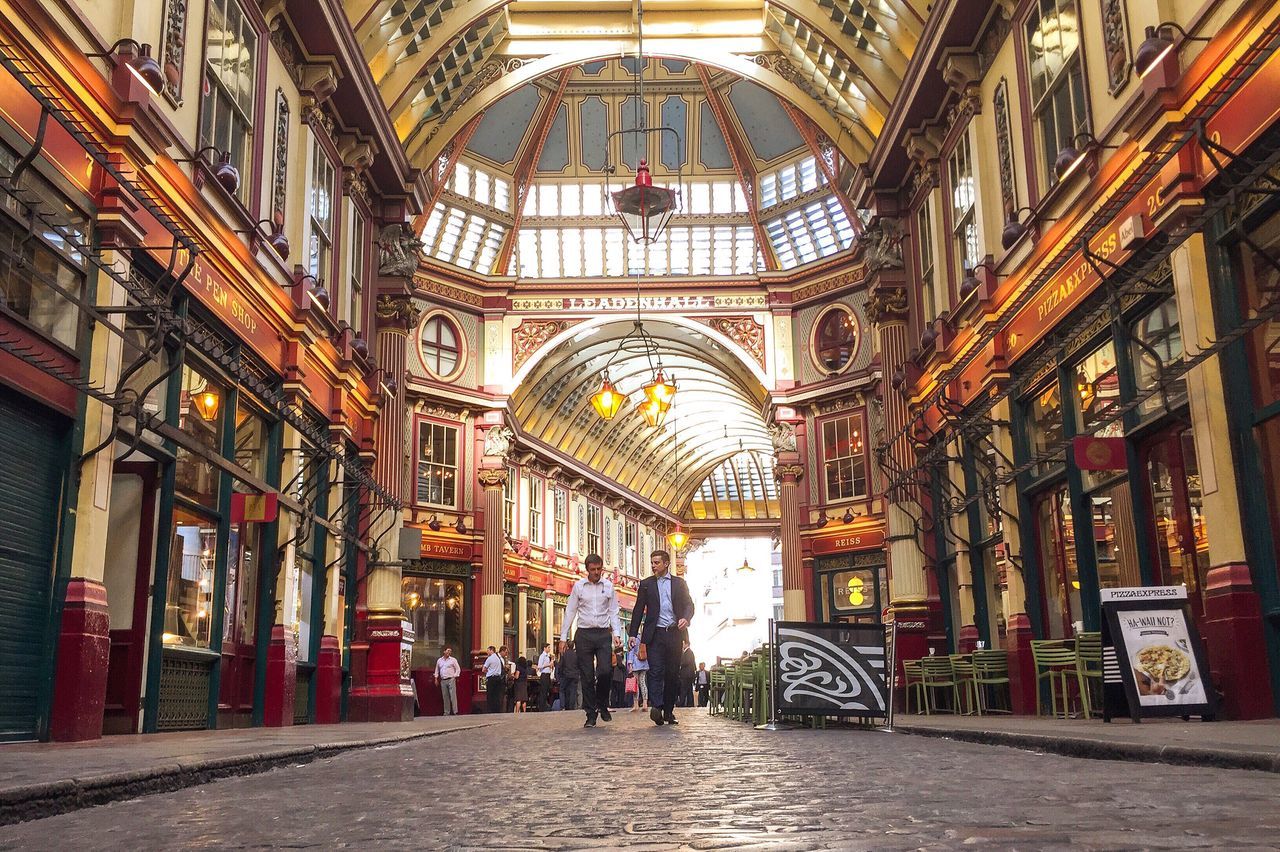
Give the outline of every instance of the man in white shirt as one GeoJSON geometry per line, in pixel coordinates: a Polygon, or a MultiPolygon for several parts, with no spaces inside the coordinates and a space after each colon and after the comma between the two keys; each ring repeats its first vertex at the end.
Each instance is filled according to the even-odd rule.
{"type": "Polygon", "coordinates": [[[537,661],[537,668],[539,675],[539,711],[549,711],[551,705],[550,698],[552,674],[554,667],[554,663],[551,652],[551,643],[546,643],[537,661]]]}
{"type": "Polygon", "coordinates": [[[505,663],[492,645],[487,647],[489,653],[483,664],[483,671],[485,678],[487,710],[490,714],[502,713],[502,707],[505,696],[505,663]]]}
{"type": "Polygon", "coordinates": [[[617,595],[612,582],[603,576],[603,560],[598,554],[589,554],[585,560],[586,578],[578,580],[574,585],[566,608],[560,640],[560,654],[565,653],[569,632],[576,618],[578,627],[574,636],[582,687],[583,708],[586,715],[585,727],[595,727],[597,716],[604,721],[611,721],[608,702],[612,671],[611,654],[614,645],[622,642],[622,633],[617,595]]]}
{"type": "Polygon", "coordinates": [[[443,716],[458,715],[458,706],[456,684],[461,670],[457,659],[452,656],[450,647],[444,647],[441,657],[437,661],[435,675],[441,690],[443,705],[443,716]]]}

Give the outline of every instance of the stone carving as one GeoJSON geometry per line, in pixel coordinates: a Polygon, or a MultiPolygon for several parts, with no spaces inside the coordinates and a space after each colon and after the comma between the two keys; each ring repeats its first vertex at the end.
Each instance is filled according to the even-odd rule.
{"type": "Polygon", "coordinates": [[[749,315],[735,317],[716,317],[705,320],[708,325],[723,334],[747,352],[761,367],[765,367],[765,347],[764,326],[749,315]]]}
{"type": "Polygon", "coordinates": [[[478,472],[478,479],[483,488],[500,488],[506,485],[508,477],[508,470],[504,467],[499,468],[481,468],[478,472]]]}
{"type": "Polygon", "coordinates": [[[185,47],[185,36],[188,8],[188,0],[168,0],[165,7],[164,25],[162,30],[160,56],[165,80],[164,93],[175,106],[181,106],[182,101],[181,87],[184,69],[185,47]]]}
{"type": "Polygon", "coordinates": [[[874,324],[880,324],[891,321],[905,321],[908,314],[908,299],[906,289],[902,287],[879,287],[872,291],[866,302],[865,311],[869,320],[874,324]]]}
{"type": "Polygon", "coordinates": [[[285,215],[286,203],[290,115],[289,103],[282,89],[277,89],[276,98],[276,116],[275,145],[272,184],[272,220],[283,225],[285,215]]]}
{"type": "Polygon", "coordinates": [[[901,248],[902,232],[897,220],[881,217],[865,229],[862,238],[864,249],[864,260],[868,272],[873,273],[881,269],[903,269],[903,261],[901,248]]]}
{"type": "Polygon", "coordinates": [[[524,320],[513,332],[513,370],[517,371],[548,341],[575,323],[562,320],[524,320]]]}
{"type": "Polygon", "coordinates": [[[776,481],[780,483],[790,480],[798,482],[803,476],[805,469],[803,465],[799,464],[786,464],[775,466],[774,472],[776,481]]]}
{"type": "Polygon", "coordinates": [[[1101,0],[1101,12],[1103,24],[1105,53],[1109,84],[1109,91],[1113,94],[1125,85],[1129,78],[1131,65],[1129,53],[1128,31],[1124,0],[1101,0]]]}
{"type": "Polygon", "coordinates": [[[994,117],[996,128],[996,137],[1002,200],[1006,217],[1010,217],[1017,206],[1010,117],[1008,99],[1008,87],[1006,78],[1001,78],[993,95],[994,117]]]}
{"type": "Polygon", "coordinates": [[[486,430],[484,438],[484,455],[496,458],[506,458],[510,452],[514,438],[513,430],[505,426],[495,426],[486,430]]]}
{"type": "Polygon", "coordinates": [[[791,423],[782,422],[771,424],[768,428],[774,453],[793,452],[797,451],[797,441],[795,429],[791,423]]]}
{"type": "Polygon", "coordinates": [[[419,254],[422,244],[418,237],[414,234],[407,223],[393,223],[382,228],[378,236],[379,258],[379,275],[411,278],[418,267],[419,254]]]}
{"type": "Polygon", "coordinates": [[[395,296],[388,294],[382,294],[378,298],[375,308],[378,324],[382,326],[397,325],[406,330],[417,325],[421,315],[421,311],[408,296],[395,296]]]}
{"type": "Polygon", "coordinates": [[[363,172],[348,168],[343,170],[343,189],[345,195],[362,201],[367,207],[370,203],[368,182],[363,172]]]}

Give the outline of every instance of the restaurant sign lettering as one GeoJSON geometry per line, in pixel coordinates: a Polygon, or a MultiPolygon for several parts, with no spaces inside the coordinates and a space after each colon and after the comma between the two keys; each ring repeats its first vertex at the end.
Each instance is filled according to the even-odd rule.
{"type": "Polygon", "coordinates": [[[884,531],[880,527],[856,532],[845,532],[813,539],[811,547],[814,553],[825,554],[882,547],[884,543],[884,531]]]}

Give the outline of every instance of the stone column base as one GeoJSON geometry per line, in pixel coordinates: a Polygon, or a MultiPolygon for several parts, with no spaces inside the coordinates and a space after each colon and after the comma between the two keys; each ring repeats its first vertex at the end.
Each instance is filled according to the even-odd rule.
{"type": "Polygon", "coordinates": [[[55,673],[49,732],[50,739],[57,741],[81,741],[101,738],[102,733],[110,649],[109,616],[105,587],[97,581],[73,578],[68,584],[62,614],[55,666],[55,673]]]}
{"type": "Polygon", "coordinates": [[[338,639],[333,636],[326,635],[322,637],[316,671],[315,670],[316,687],[315,721],[319,724],[331,724],[340,722],[342,682],[341,654],[338,639]]]}
{"type": "Polygon", "coordinates": [[[804,621],[808,620],[807,603],[807,597],[804,591],[800,589],[784,589],[783,596],[783,619],[790,621],[804,621]]]}
{"type": "Polygon", "coordinates": [[[482,649],[486,649],[491,644],[496,648],[503,644],[503,616],[504,596],[500,594],[482,594],[480,601],[480,638],[482,649]]]}
{"type": "Polygon", "coordinates": [[[1205,616],[1200,626],[1205,641],[1214,683],[1221,688],[1223,696],[1219,716],[1230,719],[1268,718],[1276,713],[1271,689],[1260,600],[1253,587],[1249,565],[1234,563],[1211,568],[1207,575],[1203,597],[1205,616]]]}
{"type": "Polygon", "coordinates": [[[368,647],[363,681],[354,682],[349,701],[349,720],[374,722],[387,721],[411,721],[414,716],[413,690],[406,665],[402,665],[402,632],[399,614],[370,614],[367,619],[364,640],[368,647]]]}
{"type": "Polygon", "coordinates": [[[268,650],[263,719],[263,724],[270,727],[289,726],[293,725],[295,695],[297,683],[297,648],[291,636],[286,636],[286,629],[284,625],[277,624],[273,626],[268,650]]]}

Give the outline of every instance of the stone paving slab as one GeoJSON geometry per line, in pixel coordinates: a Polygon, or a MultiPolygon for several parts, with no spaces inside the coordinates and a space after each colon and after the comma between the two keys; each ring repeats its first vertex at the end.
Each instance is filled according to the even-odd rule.
{"type": "Polygon", "coordinates": [[[507,715],[486,726],[369,749],[354,749],[333,757],[0,828],[0,850],[264,849],[268,848],[486,850],[804,850],[1032,849],[1037,850],[1274,849],[1280,833],[1280,777],[1267,773],[1187,766],[1145,766],[1109,761],[1092,761],[944,739],[844,728],[767,732],[691,710],[676,729],[654,727],[643,714],[617,713],[614,721],[585,731],[577,713],[507,715]]]}
{"type": "Polygon", "coordinates": [[[464,717],[426,717],[405,723],[358,723],[117,736],[81,743],[21,743],[0,745],[0,825],[52,815],[147,793],[179,789],[223,777],[264,771],[273,767],[304,763],[352,749],[368,748],[492,724],[493,718],[480,715],[464,717]]]}
{"type": "Polygon", "coordinates": [[[1019,716],[900,715],[895,720],[896,732],[1031,749],[1077,757],[1256,770],[1280,773],[1280,719],[1233,722],[1185,722],[1180,719],[1148,719],[1136,725],[1127,719],[1105,723],[1100,720],[1066,719],[1019,716]]]}

